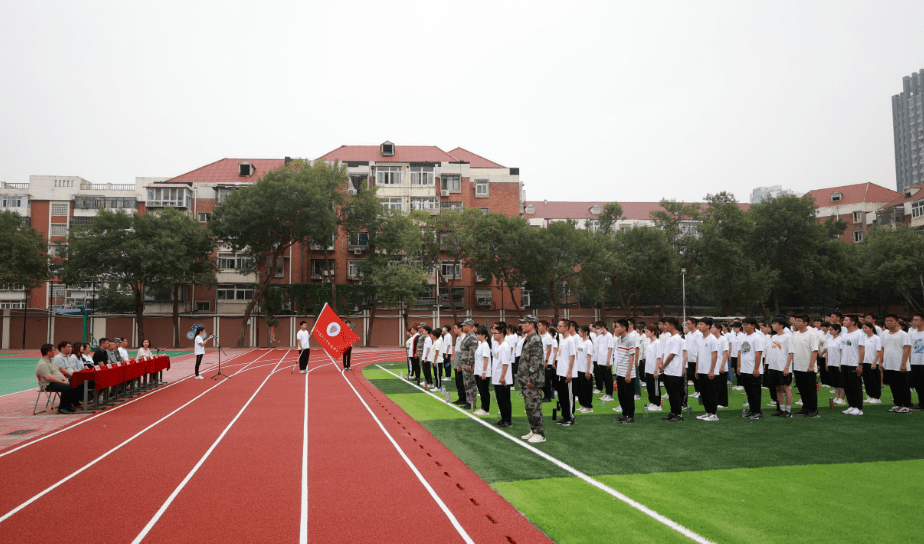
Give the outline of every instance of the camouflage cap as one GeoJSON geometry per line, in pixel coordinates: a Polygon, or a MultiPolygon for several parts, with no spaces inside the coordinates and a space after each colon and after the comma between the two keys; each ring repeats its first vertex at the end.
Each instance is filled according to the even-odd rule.
{"type": "Polygon", "coordinates": [[[467,319],[462,322],[462,326],[475,326],[475,323],[473,319],[469,318],[470,319],[467,319]]]}
{"type": "Polygon", "coordinates": [[[537,324],[538,320],[537,316],[533,315],[528,315],[523,317],[518,320],[522,323],[528,323],[537,324]]]}

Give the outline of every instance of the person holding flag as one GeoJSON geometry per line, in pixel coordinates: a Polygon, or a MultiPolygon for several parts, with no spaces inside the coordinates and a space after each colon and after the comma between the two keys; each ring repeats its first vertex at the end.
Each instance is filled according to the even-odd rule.
{"type": "Polygon", "coordinates": [[[328,304],[325,305],[318,317],[313,330],[313,336],[331,359],[338,358],[359,339],[358,335],[348,326],[344,323],[328,304]]]}
{"type": "Polygon", "coordinates": [[[310,334],[307,325],[307,321],[300,321],[300,329],[297,335],[297,346],[299,350],[298,364],[301,374],[306,374],[310,355],[310,334]]]}

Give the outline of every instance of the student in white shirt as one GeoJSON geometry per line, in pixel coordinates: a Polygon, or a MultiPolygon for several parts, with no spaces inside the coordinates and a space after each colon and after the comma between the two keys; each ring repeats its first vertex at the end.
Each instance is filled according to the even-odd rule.
{"type": "Polygon", "coordinates": [[[570,320],[561,319],[558,323],[558,331],[560,335],[555,365],[556,375],[556,388],[561,410],[561,419],[555,423],[569,427],[574,425],[573,394],[572,374],[575,366],[575,350],[569,334],[570,320]]]}
{"type": "Polygon", "coordinates": [[[408,371],[407,378],[410,382],[413,378],[413,375],[415,371],[414,358],[415,360],[415,351],[418,334],[415,327],[409,327],[407,331],[408,340],[406,341],[408,361],[408,371]]]}
{"type": "Polygon", "coordinates": [[[817,358],[819,347],[819,340],[817,335],[808,328],[809,319],[807,315],[796,315],[794,319],[792,339],[790,349],[790,355],[789,359],[794,376],[802,398],[803,409],[795,415],[803,415],[809,418],[820,418],[817,405],[817,358]]]}
{"type": "MultiPolygon", "coordinates": [[[[738,375],[738,355],[740,351],[741,340],[744,336],[742,323],[739,320],[732,323],[729,340],[730,344],[730,359],[729,382],[738,375]]],[[[736,385],[731,389],[743,392],[744,389],[743,382],[739,378],[736,385]]]]}
{"type": "Polygon", "coordinates": [[[441,386],[441,372],[443,356],[443,349],[442,328],[435,328],[430,331],[430,335],[432,343],[429,356],[430,363],[432,366],[434,375],[432,387],[439,390],[441,386]]]}
{"type": "Polygon", "coordinates": [[[686,370],[683,366],[683,352],[684,342],[678,331],[680,324],[676,317],[670,316],[665,319],[665,332],[668,336],[662,355],[662,361],[659,368],[659,372],[663,377],[670,405],[671,414],[661,419],[674,422],[683,421],[682,408],[685,397],[684,392],[686,379],[684,375],[686,370]]]}
{"type": "Polygon", "coordinates": [[[496,324],[494,330],[494,340],[499,343],[493,351],[492,378],[501,418],[496,425],[502,427],[512,427],[512,406],[510,398],[510,390],[512,382],[512,363],[513,351],[505,340],[506,326],[502,324],[496,324]]]}
{"type": "Polygon", "coordinates": [[[605,394],[601,397],[601,401],[613,401],[613,383],[612,366],[614,347],[614,337],[605,329],[605,324],[602,320],[595,323],[598,331],[596,339],[595,349],[597,356],[597,375],[602,385],[601,391],[605,394]]]}
{"type": "MultiPolygon", "coordinates": [[[[195,330],[194,344],[195,342],[194,353],[196,356],[195,371],[195,379],[203,379],[199,372],[201,361],[205,353],[205,342],[209,341],[211,338],[206,339],[205,336],[206,333],[202,327],[197,327],[195,330]]],[[[307,356],[305,362],[305,367],[302,367],[301,373],[306,373],[307,361],[307,356]]],[[[301,366],[301,357],[298,362],[301,366]]]]}
{"type": "Polygon", "coordinates": [[[863,380],[867,395],[865,402],[871,404],[881,404],[881,371],[882,345],[880,337],[876,333],[876,325],[872,322],[864,322],[862,326],[862,330],[865,336],[865,357],[863,361],[863,380]]]}
{"type": "Polygon", "coordinates": [[[743,383],[748,399],[749,411],[741,417],[757,420],[763,419],[761,407],[761,381],[762,367],[761,362],[763,340],[760,333],[756,331],[757,321],[754,317],[746,317],[743,322],[744,335],[740,340],[738,355],[738,370],[739,378],[743,383]]]}
{"type": "Polygon", "coordinates": [[[844,381],[845,398],[850,407],[842,412],[849,415],[863,415],[862,409],[863,403],[861,377],[863,371],[862,362],[865,357],[865,336],[858,326],[860,321],[856,315],[843,316],[843,323],[847,330],[845,335],[842,331],[841,356],[841,376],[844,381]]]}
{"type": "Polygon", "coordinates": [[[590,339],[590,327],[587,325],[578,326],[579,338],[575,355],[575,369],[578,386],[576,394],[580,407],[575,410],[579,413],[593,413],[593,398],[592,394],[593,386],[592,361],[593,353],[593,343],[590,339]]]}
{"type": "Polygon", "coordinates": [[[448,324],[442,328],[443,332],[443,360],[442,362],[444,371],[444,375],[441,381],[450,381],[452,374],[451,363],[452,355],[454,351],[453,347],[452,336],[450,332],[451,328],[448,324]]]}
{"type": "Polygon", "coordinates": [[[548,320],[540,320],[537,325],[538,333],[542,341],[545,365],[545,383],[543,386],[543,402],[552,402],[553,398],[554,369],[555,353],[557,349],[558,343],[555,337],[558,332],[551,328],[548,320]]]}
{"type": "Polygon", "coordinates": [[[728,395],[729,382],[728,375],[728,366],[730,359],[730,349],[727,337],[721,333],[724,324],[721,325],[715,321],[710,329],[710,333],[716,338],[716,342],[718,357],[717,369],[718,373],[715,385],[717,393],[717,407],[722,408],[727,408],[729,400],[728,395]]]}
{"type": "Polygon", "coordinates": [[[630,333],[628,320],[624,319],[616,320],[614,337],[616,357],[615,371],[616,377],[617,395],[619,400],[622,416],[614,419],[617,423],[630,424],[635,423],[634,417],[635,411],[635,393],[633,385],[634,371],[636,363],[635,359],[638,346],[636,336],[630,333]]]}
{"type": "MultiPolygon", "coordinates": [[[[700,398],[700,386],[697,375],[697,355],[699,351],[699,345],[703,339],[703,334],[697,329],[698,319],[689,316],[684,324],[686,333],[684,347],[684,357],[687,381],[693,381],[694,389],[694,393],[688,397],[695,398],[700,398]]],[[[686,393],[689,388],[685,388],[686,393]]]]}
{"type": "Polygon", "coordinates": [[[661,359],[662,344],[658,338],[659,330],[658,326],[654,324],[648,324],[644,332],[650,341],[645,351],[645,378],[648,397],[648,411],[662,411],[661,405],[662,401],[660,392],[659,367],[661,359]]]}
{"type": "Polygon", "coordinates": [[[908,378],[909,364],[911,353],[911,340],[909,335],[899,327],[898,318],[895,314],[888,314],[885,319],[886,330],[882,332],[881,339],[883,348],[882,365],[885,380],[889,385],[892,392],[895,405],[891,408],[890,412],[909,414],[913,405],[908,378]]]}
{"type": "Polygon", "coordinates": [[[633,317],[625,318],[629,324],[629,334],[634,337],[636,344],[634,362],[633,378],[634,400],[641,400],[641,383],[644,375],[639,374],[640,366],[640,362],[643,355],[642,341],[645,336],[636,329],[636,323],[633,317]]]}
{"type": "Polygon", "coordinates": [[[453,324],[452,331],[455,337],[455,344],[453,350],[453,363],[451,366],[454,370],[454,375],[458,398],[451,404],[462,406],[466,404],[466,391],[464,385],[463,370],[461,365],[458,360],[458,356],[461,350],[461,345],[465,338],[463,332],[461,323],[458,322],[453,324]]]}
{"type": "Polygon", "coordinates": [[[912,411],[920,411],[924,410],[924,312],[918,312],[913,315],[911,326],[908,332],[911,343],[911,352],[909,361],[912,384],[918,396],[918,405],[912,407],[912,411]]]}
{"type": "Polygon", "coordinates": [[[837,405],[845,404],[844,396],[843,379],[841,372],[842,344],[841,334],[842,328],[840,324],[834,323],[828,324],[828,331],[825,342],[826,362],[828,377],[831,386],[835,395],[834,404],[837,405]]]}
{"type": "MultiPolygon", "coordinates": [[[[701,420],[711,422],[718,421],[717,413],[718,399],[717,385],[718,381],[716,376],[719,363],[718,345],[716,339],[710,332],[713,325],[713,318],[703,317],[697,324],[698,332],[703,336],[698,345],[699,349],[697,356],[697,376],[700,386],[700,396],[706,413],[696,418],[701,420]]],[[[726,387],[723,382],[720,387],[726,387]]]]}
{"type": "Polygon", "coordinates": [[[772,395],[777,401],[777,411],[772,416],[787,418],[792,418],[791,409],[793,402],[793,396],[791,388],[793,377],[790,356],[792,336],[786,332],[787,320],[778,315],[771,322],[770,326],[774,334],[766,338],[764,354],[767,360],[767,370],[766,374],[772,395]]]}
{"type": "Polygon", "coordinates": [[[434,351],[433,329],[425,325],[422,327],[423,333],[422,341],[419,337],[418,342],[423,341],[423,349],[420,363],[424,375],[425,383],[425,389],[432,388],[434,383],[431,373],[433,369],[434,351]]]}
{"type": "Polygon", "coordinates": [[[481,401],[481,408],[473,413],[474,415],[485,416],[490,414],[491,398],[489,391],[489,384],[491,380],[492,365],[491,360],[492,349],[491,344],[491,340],[488,334],[487,328],[483,326],[479,326],[476,331],[476,337],[478,341],[473,368],[477,387],[481,401]]]}

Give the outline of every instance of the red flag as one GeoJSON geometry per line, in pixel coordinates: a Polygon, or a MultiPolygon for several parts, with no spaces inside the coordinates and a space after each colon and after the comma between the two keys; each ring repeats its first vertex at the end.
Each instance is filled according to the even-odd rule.
{"type": "Polygon", "coordinates": [[[340,357],[344,351],[352,346],[359,338],[357,334],[339,318],[339,316],[332,310],[328,304],[325,304],[315,323],[312,333],[326,352],[332,357],[340,357]]]}

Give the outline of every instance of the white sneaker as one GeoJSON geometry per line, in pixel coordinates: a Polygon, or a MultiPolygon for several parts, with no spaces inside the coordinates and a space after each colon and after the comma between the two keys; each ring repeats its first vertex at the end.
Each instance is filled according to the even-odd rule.
{"type": "Polygon", "coordinates": [[[594,410],[591,408],[585,408],[583,413],[587,414],[594,413],[594,410]]]}
{"type": "Polygon", "coordinates": [[[717,408],[727,408],[727,406],[723,405],[717,405],[717,408]]]}
{"type": "Polygon", "coordinates": [[[641,399],[640,395],[635,395],[634,398],[634,400],[641,400],[641,399]]]}
{"type": "Polygon", "coordinates": [[[899,411],[901,407],[897,406],[894,406],[887,411],[889,412],[897,412],[899,411]]]}
{"type": "Polygon", "coordinates": [[[769,407],[773,407],[777,406],[777,404],[773,402],[771,402],[766,405],[769,407]]]}
{"type": "Polygon", "coordinates": [[[689,398],[700,398],[700,393],[697,392],[693,392],[695,393],[689,395],[689,398]]]}
{"type": "Polygon", "coordinates": [[[841,405],[845,404],[845,400],[843,399],[836,398],[835,400],[834,398],[834,404],[837,405],[841,405]]]}
{"type": "Polygon", "coordinates": [[[617,406],[619,407],[613,408],[613,411],[620,413],[624,412],[621,406],[617,406]]]}
{"type": "Polygon", "coordinates": [[[743,391],[744,389],[744,387],[739,385],[732,388],[734,390],[739,391],[743,391]]]}
{"type": "Polygon", "coordinates": [[[482,409],[480,409],[472,413],[475,415],[482,416],[490,415],[490,413],[482,409]]]}
{"type": "Polygon", "coordinates": [[[599,394],[604,392],[599,389],[594,389],[592,393],[595,394],[599,394]]]}
{"type": "Polygon", "coordinates": [[[694,382],[692,380],[688,380],[687,383],[688,386],[694,385],[694,382]]]}
{"type": "Polygon", "coordinates": [[[662,411],[662,407],[661,406],[649,405],[649,411],[662,411]]]}
{"type": "MultiPolygon", "coordinates": [[[[198,375],[193,378],[199,380],[204,379],[203,376],[199,375],[198,375]]],[[[304,373],[303,371],[302,373],[304,373]]]]}
{"type": "Polygon", "coordinates": [[[715,421],[719,421],[718,417],[714,414],[710,414],[708,417],[704,418],[703,417],[703,421],[711,421],[709,422],[715,421]]]}
{"type": "Polygon", "coordinates": [[[666,393],[664,393],[662,397],[663,398],[669,398],[669,395],[666,393]]]}
{"type": "Polygon", "coordinates": [[[864,411],[856,409],[855,410],[851,415],[860,416],[862,416],[864,411]]]}
{"type": "Polygon", "coordinates": [[[910,413],[911,411],[910,409],[906,407],[903,407],[898,410],[897,409],[897,413],[903,413],[901,414],[910,413]]]}
{"type": "Polygon", "coordinates": [[[801,406],[803,405],[803,401],[800,399],[793,404],[801,406]]]}
{"type": "Polygon", "coordinates": [[[871,404],[881,404],[881,400],[878,398],[870,398],[865,401],[865,402],[871,404]]]}
{"type": "Polygon", "coordinates": [[[831,389],[829,392],[829,394],[835,394],[836,392],[836,390],[835,389],[831,389]]]}
{"type": "Polygon", "coordinates": [[[536,434],[532,431],[526,435],[521,436],[521,439],[525,440],[529,440],[531,438],[536,434]]]}
{"type": "Polygon", "coordinates": [[[529,439],[528,438],[528,442],[533,443],[541,443],[546,441],[546,439],[543,435],[535,434],[534,435],[534,436],[529,439]]]}
{"type": "Polygon", "coordinates": [[[704,420],[704,419],[708,418],[710,414],[705,413],[698,416],[696,416],[696,419],[704,420]]]}
{"type": "Polygon", "coordinates": [[[614,401],[615,399],[610,395],[605,395],[600,398],[601,401],[614,401]]]}

